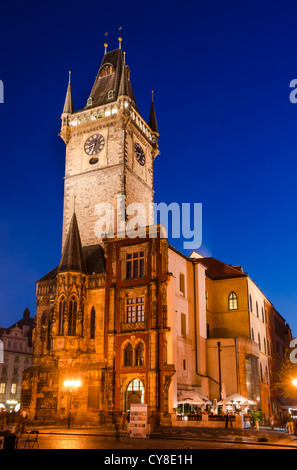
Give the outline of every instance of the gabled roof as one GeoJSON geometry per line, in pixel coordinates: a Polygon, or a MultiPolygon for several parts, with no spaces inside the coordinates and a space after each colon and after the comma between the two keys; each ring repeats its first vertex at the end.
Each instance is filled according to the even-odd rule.
{"type": "Polygon", "coordinates": [[[200,259],[195,259],[195,262],[203,264],[207,269],[205,273],[207,277],[208,277],[214,280],[231,278],[248,277],[247,273],[242,272],[238,266],[234,267],[226,264],[212,257],[204,257],[200,259]]]}
{"type": "Polygon", "coordinates": [[[119,96],[127,96],[134,102],[136,111],[137,107],[129,76],[129,70],[124,61],[124,56],[121,48],[105,53],[97,75],[89,97],[92,98],[92,102],[91,106],[86,106],[86,108],[90,108],[104,105],[117,100],[119,96]],[[108,75],[101,77],[100,74],[102,67],[111,64],[114,68],[114,72],[108,75]],[[112,99],[108,98],[108,91],[114,91],[114,95],[112,99]]]}
{"type": "Polygon", "coordinates": [[[28,326],[29,328],[27,332],[28,342],[28,346],[31,347],[32,345],[32,329],[33,327],[34,319],[30,317],[30,312],[28,308],[26,308],[23,313],[23,318],[18,321],[7,328],[1,328],[0,326],[0,338],[1,338],[3,334],[8,334],[12,331],[11,330],[17,327],[21,329],[22,331],[23,326],[28,326]]]}

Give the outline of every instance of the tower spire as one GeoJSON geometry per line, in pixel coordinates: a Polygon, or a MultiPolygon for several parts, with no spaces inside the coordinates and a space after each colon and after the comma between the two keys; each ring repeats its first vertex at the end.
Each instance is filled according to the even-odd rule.
{"type": "Polygon", "coordinates": [[[68,272],[73,271],[86,273],[86,265],[81,242],[77,220],[75,211],[72,216],[71,222],[69,228],[67,238],[63,249],[60,263],[58,268],[58,272],[68,272]]]}
{"type": "Polygon", "coordinates": [[[148,126],[149,124],[149,126],[153,132],[158,133],[158,128],[156,116],[154,104],[153,95],[154,91],[152,91],[152,99],[150,112],[148,126]]]}
{"type": "Polygon", "coordinates": [[[72,93],[71,86],[71,71],[69,71],[69,79],[68,84],[65,101],[64,105],[63,112],[64,113],[72,114],[74,110],[73,105],[72,93]]]}

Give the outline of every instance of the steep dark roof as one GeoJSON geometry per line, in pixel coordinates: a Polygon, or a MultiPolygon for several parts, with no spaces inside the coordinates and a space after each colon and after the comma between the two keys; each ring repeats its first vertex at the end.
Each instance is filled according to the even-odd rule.
{"type": "Polygon", "coordinates": [[[153,100],[152,100],[148,124],[152,131],[158,133],[158,128],[156,116],[154,104],[153,100]]]}
{"type": "Polygon", "coordinates": [[[220,279],[233,278],[243,277],[247,277],[247,274],[242,272],[238,267],[234,267],[226,264],[212,257],[205,257],[194,261],[204,265],[207,268],[206,272],[206,276],[214,280],[220,279]]]}
{"type": "Polygon", "coordinates": [[[86,108],[90,108],[100,106],[117,100],[119,96],[128,96],[134,102],[136,111],[137,109],[136,102],[129,76],[129,69],[125,64],[122,49],[116,49],[105,54],[104,56],[97,75],[89,97],[92,98],[92,106],[86,106],[86,108]],[[101,77],[100,78],[100,73],[103,66],[109,64],[113,65],[114,69],[114,73],[101,77]],[[113,99],[108,99],[108,91],[114,91],[114,95],[113,99]]]}
{"type": "Polygon", "coordinates": [[[81,242],[77,220],[75,212],[74,212],[72,217],[65,244],[63,249],[62,254],[61,260],[58,268],[58,272],[65,272],[74,271],[86,273],[86,265],[81,242]]]}
{"type": "MultiPolygon", "coordinates": [[[[83,247],[83,255],[85,260],[86,268],[86,274],[101,274],[106,272],[105,265],[105,260],[103,248],[99,244],[95,245],[87,246],[83,247]]],[[[58,266],[52,270],[36,282],[41,282],[55,279],[58,272],[58,266]]]]}

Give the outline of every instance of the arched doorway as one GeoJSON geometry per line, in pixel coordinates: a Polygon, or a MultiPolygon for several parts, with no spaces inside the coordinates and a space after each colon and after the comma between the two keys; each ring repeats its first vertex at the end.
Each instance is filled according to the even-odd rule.
{"type": "Polygon", "coordinates": [[[144,389],[143,385],[141,381],[137,379],[132,379],[129,383],[126,389],[125,394],[125,411],[131,410],[130,409],[130,405],[133,404],[140,404],[144,403],[144,389]]]}

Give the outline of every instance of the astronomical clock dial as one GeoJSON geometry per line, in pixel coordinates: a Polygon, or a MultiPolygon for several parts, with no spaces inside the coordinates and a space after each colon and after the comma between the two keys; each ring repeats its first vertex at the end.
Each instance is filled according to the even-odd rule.
{"type": "Polygon", "coordinates": [[[144,166],[145,162],[145,156],[142,148],[139,143],[135,143],[134,148],[136,158],[138,162],[141,166],[144,166]]]}
{"type": "Polygon", "coordinates": [[[100,134],[95,134],[91,136],[90,136],[85,143],[84,148],[85,152],[90,156],[96,155],[97,154],[103,149],[105,142],[104,137],[100,134]]]}

